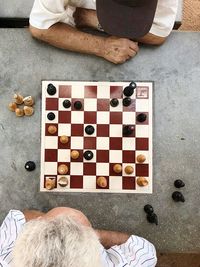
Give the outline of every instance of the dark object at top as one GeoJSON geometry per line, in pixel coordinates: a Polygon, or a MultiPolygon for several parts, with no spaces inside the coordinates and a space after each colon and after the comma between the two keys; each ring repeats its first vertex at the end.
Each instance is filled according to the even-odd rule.
{"type": "Polygon", "coordinates": [[[154,210],[152,206],[148,204],[144,206],[144,210],[147,214],[151,214],[154,213],[154,210]]]}
{"type": "Polygon", "coordinates": [[[94,156],[92,151],[87,150],[87,151],[84,152],[84,155],[83,155],[86,160],[91,160],[93,157],[94,156]]]}
{"type": "Polygon", "coordinates": [[[134,90],[136,87],[136,83],[134,82],[132,82],[128,85],[130,86],[125,87],[123,91],[124,95],[128,97],[132,96],[134,92],[134,90]]]}
{"type": "Polygon", "coordinates": [[[110,102],[110,105],[113,107],[115,107],[119,105],[119,100],[117,98],[113,98],[110,102]]]}
{"type": "Polygon", "coordinates": [[[25,168],[27,171],[31,171],[35,170],[36,166],[36,164],[32,161],[28,161],[27,163],[26,161],[25,168]]]}
{"type": "Polygon", "coordinates": [[[56,87],[52,84],[48,84],[47,91],[49,95],[53,95],[56,94],[56,87]]]}
{"type": "Polygon", "coordinates": [[[92,135],[93,134],[95,130],[93,126],[92,125],[88,125],[87,127],[86,125],[85,131],[88,135],[92,135]]]}
{"type": "Polygon", "coordinates": [[[66,108],[70,108],[71,107],[71,103],[69,99],[68,101],[67,99],[63,101],[63,106],[66,108]]]}
{"type": "Polygon", "coordinates": [[[97,17],[100,24],[106,33],[123,38],[136,39],[145,35],[148,33],[153,23],[154,18],[158,0],[108,0],[96,0],[97,17]],[[118,22],[123,19],[123,24],[118,22]],[[110,16],[111,13],[112,11],[113,16],[110,16]],[[111,12],[106,12],[110,10],[111,12]]]}
{"type": "Polygon", "coordinates": [[[76,101],[74,104],[74,108],[77,110],[81,110],[82,106],[82,105],[81,101],[76,101]]]}
{"type": "Polygon", "coordinates": [[[123,135],[131,135],[132,134],[134,130],[134,126],[132,125],[125,125],[123,128],[123,135]]]}
{"type": "Polygon", "coordinates": [[[147,116],[146,114],[142,113],[141,113],[137,115],[137,121],[140,122],[144,122],[146,120],[147,116]]]}
{"type": "Polygon", "coordinates": [[[123,99],[123,106],[127,106],[126,107],[131,105],[132,100],[130,99],[132,98],[127,97],[123,99]]]}
{"type": "Polygon", "coordinates": [[[152,214],[147,214],[147,218],[148,222],[152,223],[156,223],[154,224],[158,225],[158,219],[156,214],[154,213],[150,213],[152,214]]]}
{"type": "Polygon", "coordinates": [[[51,112],[47,114],[47,118],[50,120],[54,120],[55,118],[55,114],[52,112],[51,112]]]}
{"type": "Polygon", "coordinates": [[[175,191],[174,193],[173,191],[172,198],[175,202],[185,202],[185,199],[181,192],[175,191]]]}
{"type": "Polygon", "coordinates": [[[175,180],[174,185],[176,188],[180,188],[185,186],[185,184],[182,180],[178,179],[179,180],[175,180]]]}

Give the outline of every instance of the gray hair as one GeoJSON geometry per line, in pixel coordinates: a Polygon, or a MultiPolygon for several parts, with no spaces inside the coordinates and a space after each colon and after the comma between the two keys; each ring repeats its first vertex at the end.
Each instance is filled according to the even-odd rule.
{"type": "Polygon", "coordinates": [[[18,237],[13,251],[13,259],[12,266],[15,267],[86,267],[102,267],[100,256],[101,245],[96,234],[92,228],[84,226],[75,222],[73,219],[65,215],[61,215],[50,219],[39,219],[33,220],[25,224],[24,228],[18,237]]]}

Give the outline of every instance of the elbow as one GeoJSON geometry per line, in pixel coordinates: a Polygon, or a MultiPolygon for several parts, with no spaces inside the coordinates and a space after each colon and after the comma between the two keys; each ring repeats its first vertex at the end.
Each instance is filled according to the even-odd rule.
{"type": "Polygon", "coordinates": [[[155,36],[152,40],[150,44],[153,45],[160,46],[161,45],[166,41],[167,37],[163,37],[155,36]]]}
{"type": "Polygon", "coordinates": [[[41,40],[44,33],[43,34],[43,30],[36,28],[30,25],[29,28],[29,32],[31,33],[32,37],[36,38],[37,39],[41,40]]]}

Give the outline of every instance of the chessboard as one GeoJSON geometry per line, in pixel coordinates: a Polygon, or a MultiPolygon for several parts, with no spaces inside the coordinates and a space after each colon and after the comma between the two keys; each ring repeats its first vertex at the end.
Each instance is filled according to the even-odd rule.
{"type": "Polygon", "coordinates": [[[42,122],[41,145],[41,166],[40,191],[45,192],[90,192],[121,193],[152,193],[152,105],[153,82],[106,82],[42,81],[42,122]]]}

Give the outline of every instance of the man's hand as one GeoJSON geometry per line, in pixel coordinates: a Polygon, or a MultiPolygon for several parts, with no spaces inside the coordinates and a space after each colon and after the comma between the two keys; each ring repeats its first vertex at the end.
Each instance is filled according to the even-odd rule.
{"type": "Polygon", "coordinates": [[[100,56],[111,62],[115,64],[118,64],[123,63],[136,55],[139,50],[138,44],[137,43],[130,40],[129,39],[113,37],[113,36],[105,39],[104,44],[100,52],[100,56]]]}
{"type": "Polygon", "coordinates": [[[77,28],[86,27],[90,27],[96,29],[97,29],[98,25],[98,21],[97,17],[96,12],[95,10],[86,9],[82,8],[76,8],[76,10],[73,15],[75,23],[77,28]]]}

